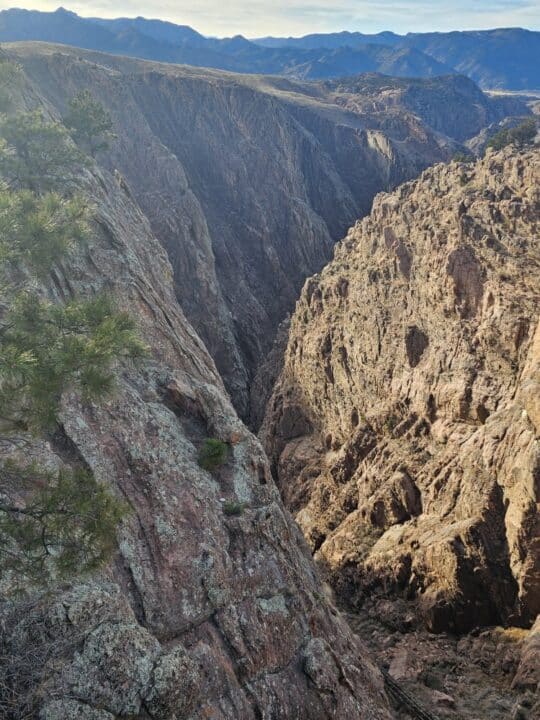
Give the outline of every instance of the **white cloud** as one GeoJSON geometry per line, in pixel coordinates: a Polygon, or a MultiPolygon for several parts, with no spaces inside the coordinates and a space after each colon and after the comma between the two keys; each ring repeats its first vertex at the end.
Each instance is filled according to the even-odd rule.
{"type": "MultiPolygon", "coordinates": [[[[110,0],[75,0],[68,7],[84,16],[96,15],[106,17],[143,15],[147,17],[157,17],[192,26],[201,32],[220,36],[241,33],[249,37],[265,35],[301,35],[313,32],[326,32],[346,29],[370,32],[388,29],[399,32],[519,26],[540,29],[540,0],[456,0],[452,1],[431,0],[336,0],[237,0],[160,0],[119,0],[111,6],[110,0]]],[[[18,6],[45,10],[55,10],[59,0],[31,0],[18,6]]],[[[11,3],[0,0],[0,8],[7,8],[11,3]]]]}

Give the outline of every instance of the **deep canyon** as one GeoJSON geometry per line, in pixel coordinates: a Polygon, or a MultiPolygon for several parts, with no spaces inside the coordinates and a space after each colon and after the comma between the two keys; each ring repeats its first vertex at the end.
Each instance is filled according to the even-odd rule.
{"type": "Polygon", "coordinates": [[[25,80],[16,96],[18,110],[39,110],[60,121],[74,93],[87,87],[112,116],[116,136],[109,150],[71,182],[94,202],[93,242],[56,269],[43,291],[56,300],[108,290],[136,319],[151,355],[140,367],[125,363],[114,397],[98,407],[71,394],[63,398],[60,437],[2,439],[1,458],[37,457],[51,466],[82,462],[123,497],[133,511],[122,525],[115,561],[96,577],[26,601],[24,614],[15,601],[1,608],[5,643],[41,667],[31,683],[20,687],[41,720],[174,720],[386,719],[410,716],[386,695],[382,666],[440,717],[534,720],[539,712],[537,659],[539,598],[540,392],[540,158],[538,149],[505,149],[468,162],[450,160],[491,125],[532,112],[522,98],[488,96],[461,75],[404,81],[375,74],[314,83],[170,65],[41,43],[13,43],[2,50],[23,67],[25,80]],[[196,459],[206,437],[220,438],[231,450],[216,474],[205,471],[196,459]],[[232,502],[242,507],[238,514],[224,511],[232,502]]]}

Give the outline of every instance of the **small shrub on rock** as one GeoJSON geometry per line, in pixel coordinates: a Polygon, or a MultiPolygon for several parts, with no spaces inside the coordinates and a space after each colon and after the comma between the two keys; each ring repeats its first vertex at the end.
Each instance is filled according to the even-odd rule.
{"type": "Polygon", "coordinates": [[[462,152],[457,152],[452,159],[454,162],[461,163],[475,163],[475,158],[472,153],[462,152]]]}
{"type": "Polygon", "coordinates": [[[242,515],[245,509],[246,505],[247,504],[243,503],[232,501],[223,503],[223,511],[225,515],[232,516],[238,516],[242,515]]]}
{"type": "Polygon", "coordinates": [[[495,150],[499,150],[509,145],[514,145],[519,148],[523,148],[530,145],[534,145],[538,129],[536,118],[529,118],[512,129],[504,129],[495,134],[489,141],[487,145],[495,150]]]}
{"type": "Polygon", "coordinates": [[[211,472],[223,465],[226,461],[228,456],[229,450],[228,444],[218,439],[208,438],[204,442],[202,448],[200,449],[198,461],[199,466],[206,470],[211,472]]]}

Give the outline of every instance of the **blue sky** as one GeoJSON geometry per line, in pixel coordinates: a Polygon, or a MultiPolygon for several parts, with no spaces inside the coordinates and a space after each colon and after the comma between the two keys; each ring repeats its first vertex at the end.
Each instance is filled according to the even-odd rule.
{"type": "MultiPolygon", "coordinates": [[[[157,17],[192,26],[204,34],[224,36],[240,33],[250,37],[266,35],[302,35],[314,32],[330,32],[344,29],[372,32],[388,29],[396,32],[463,29],[481,29],[499,27],[519,26],[540,30],[540,0],[456,0],[452,1],[428,0],[291,0],[144,0],[118,0],[113,4],[108,0],[75,0],[71,4],[66,1],[66,7],[84,16],[98,15],[103,17],[134,16],[157,17]]],[[[59,0],[32,0],[28,3],[15,1],[16,6],[44,10],[55,10],[59,0]]],[[[0,0],[0,9],[11,7],[13,3],[0,0]]]]}

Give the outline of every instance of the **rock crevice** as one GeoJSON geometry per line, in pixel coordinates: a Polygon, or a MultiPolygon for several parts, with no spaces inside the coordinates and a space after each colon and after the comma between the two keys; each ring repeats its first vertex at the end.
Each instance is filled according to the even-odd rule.
{"type": "Polygon", "coordinates": [[[430,629],[463,632],[481,624],[512,623],[529,625],[539,612],[540,576],[538,563],[539,443],[537,414],[538,397],[540,162],[538,150],[507,150],[489,154],[475,165],[439,165],[424,172],[420,179],[376,198],[371,216],[355,226],[336,250],[335,258],[321,273],[307,281],[292,320],[284,367],[270,402],[261,435],[271,459],[285,501],[294,512],[312,550],[347,600],[360,604],[372,592],[409,597],[430,629]],[[291,431],[290,416],[306,418],[303,431],[291,431]]]}

